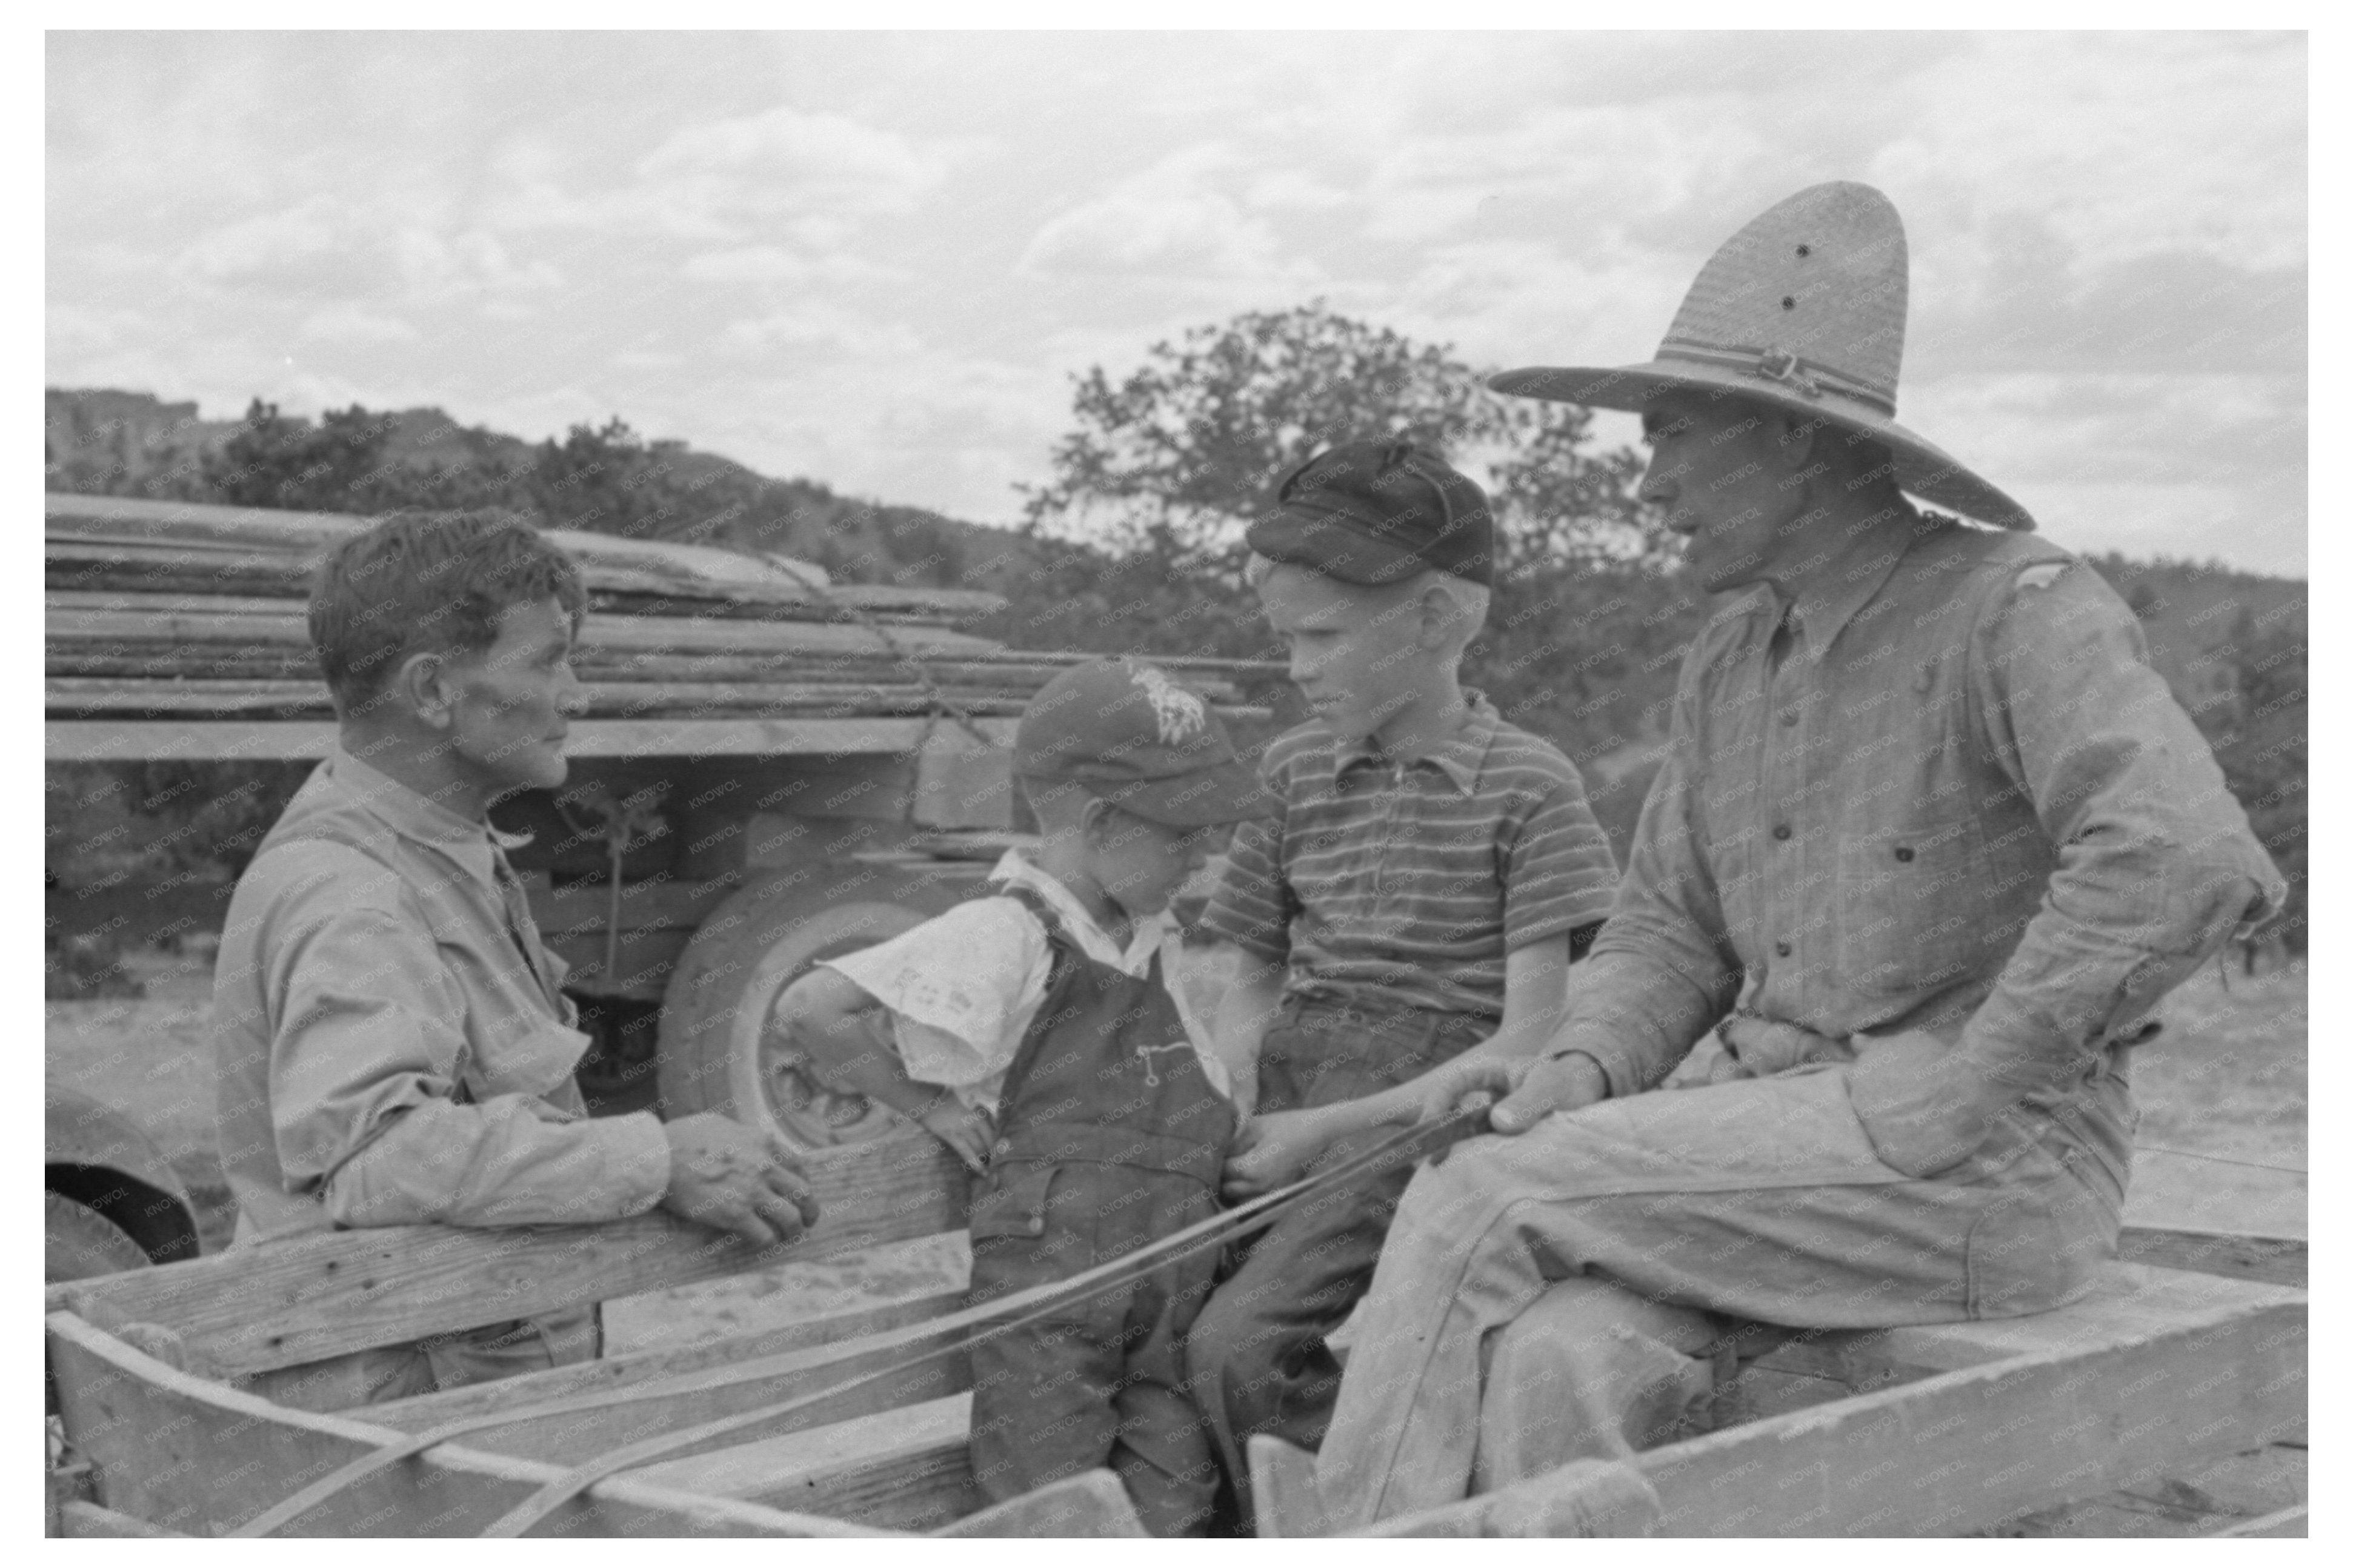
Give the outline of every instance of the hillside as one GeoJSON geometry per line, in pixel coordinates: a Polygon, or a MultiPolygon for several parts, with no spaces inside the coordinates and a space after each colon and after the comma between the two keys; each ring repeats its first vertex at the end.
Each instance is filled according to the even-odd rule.
{"type": "Polygon", "coordinates": [[[853,500],[807,479],[768,479],[729,458],[671,441],[643,442],[619,420],[535,445],[485,427],[463,426],[438,407],[376,413],[355,407],[312,423],[257,402],[243,419],[202,420],[195,405],[115,389],[49,389],[46,396],[45,489],[75,492],[372,511],[405,504],[507,504],[541,514],[553,523],[789,554],[819,562],[841,579],[912,585],[997,587],[1032,563],[1012,534],[920,509],[853,500]],[[323,463],[332,469],[322,480],[301,478],[323,463]]]}

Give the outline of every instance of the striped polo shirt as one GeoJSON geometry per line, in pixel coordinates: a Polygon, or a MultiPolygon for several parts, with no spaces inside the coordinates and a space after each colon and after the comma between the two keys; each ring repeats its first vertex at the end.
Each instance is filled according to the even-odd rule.
{"type": "Polygon", "coordinates": [[[1273,741],[1261,772],[1283,810],[1237,829],[1225,871],[1200,922],[1207,931],[1269,962],[1289,961],[1288,991],[1501,1018],[1506,952],[1607,919],[1618,879],[1614,857],[1573,764],[1552,744],[1504,721],[1477,692],[1466,692],[1470,705],[1456,736],[1433,752],[1400,767],[1364,742],[1341,749],[1330,729],[1314,719],[1273,741]]]}

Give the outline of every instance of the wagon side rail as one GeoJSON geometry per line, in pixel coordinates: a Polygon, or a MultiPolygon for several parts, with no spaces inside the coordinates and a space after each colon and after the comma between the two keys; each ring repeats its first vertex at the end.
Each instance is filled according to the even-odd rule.
{"type": "Polygon", "coordinates": [[[763,1248],[658,1212],[607,1225],[472,1229],[431,1226],[332,1232],[173,1265],[50,1286],[46,1307],[134,1342],[187,1373],[224,1381],[609,1299],[963,1228],[965,1221],[965,1174],[936,1141],[909,1132],[811,1157],[807,1167],[822,1211],[818,1226],[794,1242],[763,1248]]]}

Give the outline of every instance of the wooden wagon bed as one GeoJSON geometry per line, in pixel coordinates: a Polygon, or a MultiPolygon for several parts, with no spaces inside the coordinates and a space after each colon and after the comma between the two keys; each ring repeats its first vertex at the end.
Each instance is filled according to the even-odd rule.
{"type": "MultiPolygon", "coordinates": [[[[656,1215],[616,1225],[480,1233],[432,1227],[347,1233],[49,1288],[47,1303],[50,1371],[73,1466],[51,1478],[53,1533],[222,1535],[329,1472],[404,1437],[477,1417],[490,1424],[377,1470],[287,1529],[306,1535],[470,1535],[569,1469],[652,1436],[833,1390],[714,1439],[599,1480],[545,1519],[541,1532],[626,1535],[1139,1535],[1141,1530],[1116,1479],[1102,1470],[983,1510],[964,1456],[970,1373],[949,1334],[923,1327],[962,1305],[953,1292],[877,1305],[777,1328],[337,1413],[295,1411],[238,1391],[237,1378],[376,1345],[962,1228],[965,1176],[932,1140],[905,1134],[839,1151],[813,1163],[826,1217],[811,1237],[765,1253],[656,1215]],[[658,1396],[579,1410],[579,1396],[655,1384],[658,1396]]],[[[2306,1303],[2303,1244],[2139,1230],[2090,1300],[2038,1318],[1796,1340],[1754,1363],[1739,1380],[1736,1417],[1710,1434],[1642,1453],[1631,1467],[1582,1466],[1381,1527],[1381,1534],[1966,1534],[2125,1489],[2141,1496],[2218,1459],[2304,1441],[2306,1303]]],[[[1261,1535],[1323,1533],[1307,1456],[1257,1440],[1261,1535]]],[[[2274,1517],[2214,1521],[2222,1533],[2303,1533],[2300,1495],[2274,1517]]]]}

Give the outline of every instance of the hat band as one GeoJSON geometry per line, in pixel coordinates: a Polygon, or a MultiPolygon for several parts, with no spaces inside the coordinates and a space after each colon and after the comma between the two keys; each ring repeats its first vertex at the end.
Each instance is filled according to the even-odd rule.
{"type": "Polygon", "coordinates": [[[1731,369],[1788,387],[1810,399],[1819,399],[1826,391],[1864,404],[1892,419],[1895,412],[1893,396],[1833,368],[1779,349],[1725,348],[1671,336],[1662,342],[1656,358],[1685,360],[1715,367],[1731,369]]]}

